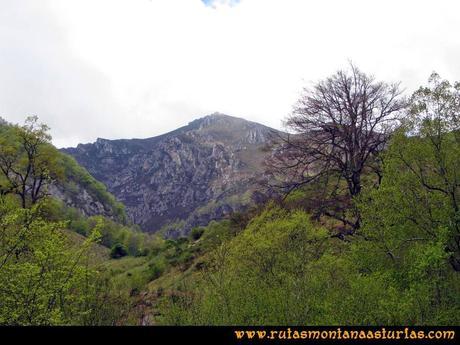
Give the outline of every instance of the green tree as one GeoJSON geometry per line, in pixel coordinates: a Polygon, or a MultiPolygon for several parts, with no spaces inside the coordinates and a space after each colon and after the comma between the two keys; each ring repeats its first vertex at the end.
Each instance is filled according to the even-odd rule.
{"type": "Polygon", "coordinates": [[[14,194],[20,197],[22,207],[25,208],[34,204],[47,195],[47,187],[52,181],[62,177],[63,171],[58,163],[59,153],[50,143],[49,127],[38,122],[37,116],[31,116],[26,119],[25,125],[21,126],[3,126],[0,135],[0,170],[1,174],[0,183],[0,195],[14,194]]]}
{"type": "Polygon", "coordinates": [[[87,256],[90,246],[96,241],[99,236],[97,228],[80,247],[74,248],[70,245],[64,231],[65,224],[61,222],[50,222],[40,217],[41,201],[35,203],[31,208],[25,209],[17,207],[15,202],[8,198],[1,198],[0,208],[0,324],[15,325],[39,325],[78,324],[84,314],[88,312],[84,307],[84,300],[89,297],[88,292],[89,282],[95,282],[96,272],[88,267],[84,260],[87,256]]]}
{"type": "Polygon", "coordinates": [[[359,270],[370,276],[386,275],[386,282],[393,282],[391,286],[405,296],[406,314],[421,323],[452,323],[459,311],[460,304],[459,293],[460,248],[458,199],[460,195],[460,153],[459,120],[460,110],[459,83],[452,85],[433,73],[427,87],[422,87],[414,93],[411,99],[410,113],[404,127],[393,137],[385,154],[384,162],[383,179],[379,189],[369,191],[361,199],[359,204],[363,221],[363,226],[360,232],[366,240],[355,245],[356,253],[355,260],[359,270]]]}
{"type": "Polygon", "coordinates": [[[423,87],[414,93],[411,100],[410,117],[406,124],[392,140],[385,157],[384,180],[380,189],[370,194],[372,203],[362,202],[362,208],[367,214],[368,222],[373,226],[367,226],[366,235],[379,241],[386,251],[389,257],[396,259],[407,246],[413,243],[438,243],[448,255],[450,263],[455,270],[460,270],[460,216],[459,209],[460,187],[460,105],[459,82],[452,86],[449,82],[440,80],[439,75],[433,74],[430,79],[428,87],[423,87]]]}

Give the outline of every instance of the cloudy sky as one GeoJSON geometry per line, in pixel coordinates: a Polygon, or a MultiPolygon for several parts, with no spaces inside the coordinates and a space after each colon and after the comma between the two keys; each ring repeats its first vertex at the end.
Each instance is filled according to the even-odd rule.
{"type": "Polygon", "coordinates": [[[35,114],[52,127],[53,142],[59,147],[94,141],[97,137],[110,138],[150,137],[169,131],[199,117],[218,111],[280,128],[303,86],[325,77],[352,61],[366,72],[388,81],[400,81],[409,92],[426,81],[433,69],[449,80],[460,80],[460,1],[387,0],[140,0],[0,0],[0,116],[11,122],[22,122],[26,115],[35,114]]]}

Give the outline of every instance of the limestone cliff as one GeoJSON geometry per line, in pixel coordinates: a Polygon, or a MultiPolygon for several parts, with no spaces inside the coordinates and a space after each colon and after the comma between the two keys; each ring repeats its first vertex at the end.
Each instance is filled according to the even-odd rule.
{"type": "Polygon", "coordinates": [[[257,187],[255,182],[262,172],[261,165],[266,153],[262,150],[268,142],[274,130],[260,124],[221,114],[216,113],[192,122],[172,132],[152,138],[115,140],[98,139],[95,143],[79,145],[75,148],[68,148],[62,150],[72,156],[98,180],[104,183],[112,194],[125,204],[128,217],[146,231],[155,232],[174,222],[179,225],[168,230],[175,232],[186,232],[193,226],[206,224],[213,219],[220,219],[231,212],[246,207],[257,195],[257,187]]]}

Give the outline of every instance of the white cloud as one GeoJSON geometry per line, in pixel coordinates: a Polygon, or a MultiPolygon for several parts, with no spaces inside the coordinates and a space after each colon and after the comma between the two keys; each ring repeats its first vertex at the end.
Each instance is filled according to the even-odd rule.
{"type": "Polygon", "coordinates": [[[204,4],[215,9],[216,9],[222,6],[237,6],[235,5],[239,4],[240,0],[201,0],[204,4]]]}
{"type": "Polygon", "coordinates": [[[325,77],[352,60],[365,71],[385,80],[401,80],[409,90],[424,82],[433,69],[449,79],[460,79],[460,69],[457,58],[460,54],[459,26],[455,17],[460,9],[458,1],[404,1],[328,0],[316,1],[294,0],[243,0],[231,6],[228,0],[214,2],[213,6],[207,6],[200,0],[50,0],[38,2],[29,0],[1,0],[6,3],[0,18],[0,114],[12,121],[20,121],[26,114],[35,113],[52,126],[56,145],[74,145],[79,142],[93,141],[96,137],[121,138],[153,136],[185,124],[194,118],[216,111],[243,117],[277,127],[288,113],[304,83],[325,77]]]}

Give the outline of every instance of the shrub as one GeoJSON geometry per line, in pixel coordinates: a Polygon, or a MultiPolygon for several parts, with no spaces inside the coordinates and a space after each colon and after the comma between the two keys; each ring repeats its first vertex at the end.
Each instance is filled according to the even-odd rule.
{"type": "Polygon", "coordinates": [[[195,241],[196,241],[201,238],[205,230],[205,228],[201,227],[197,227],[193,228],[190,234],[191,239],[195,241]]]}
{"type": "Polygon", "coordinates": [[[150,263],[149,266],[148,271],[149,275],[149,282],[158,278],[164,273],[166,266],[165,261],[160,259],[156,259],[150,263]]]}
{"type": "Polygon", "coordinates": [[[111,248],[111,250],[110,254],[111,258],[117,259],[126,256],[128,253],[126,248],[123,244],[117,243],[111,248]]]}

